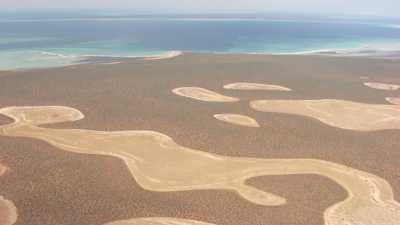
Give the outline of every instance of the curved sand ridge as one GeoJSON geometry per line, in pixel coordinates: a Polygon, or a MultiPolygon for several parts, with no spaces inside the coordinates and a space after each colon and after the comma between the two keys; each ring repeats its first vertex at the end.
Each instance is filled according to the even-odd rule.
{"type": "Polygon", "coordinates": [[[255,110],[265,112],[273,112],[291,114],[309,117],[316,119],[331,126],[344,129],[364,131],[369,131],[389,129],[400,129],[400,107],[396,105],[379,105],[360,103],[350,101],[330,99],[326,99],[322,100],[265,100],[251,101],[250,106],[255,110]]]}
{"type": "Polygon", "coordinates": [[[128,220],[115,221],[110,223],[104,224],[105,225],[215,225],[213,224],[198,221],[181,219],[175,218],[153,217],[155,218],[140,218],[128,220]]]}
{"type": "Polygon", "coordinates": [[[255,83],[240,82],[238,83],[234,83],[225,85],[224,87],[225,89],[240,90],[257,90],[276,91],[292,91],[291,89],[283,86],[267,84],[255,83]]]}
{"type": "Polygon", "coordinates": [[[203,88],[197,87],[180,87],[182,88],[177,88],[172,90],[173,93],[180,96],[189,98],[202,101],[211,102],[237,102],[240,100],[237,98],[231,97],[223,95],[220,94],[203,88]]]}
{"type": "Polygon", "coordinates": [[[387,101],[392,104],[396,105],[400,105],[400,97],[389,97],[385,98],[386,100],[387,101]]]}
{"type": "Polygon", "coordinates": [[[218,114],[214,115],[214,117],[219,120],[224,122],[231,123],[237,125],[249,127],[260,127],[260,126],[256,120],[250,117],[242,115],[236,114],[218,114]]]}
{"type": "MultiPolygon", "coordinates": [[[[0,225],[14,225],[17,220],[17,210],[13,202],[6,199],[2,196],[0,196],[0,225]]],[[[8,169],[7,167],[1,164],[0,165],[0,176],[4,175],[8,169]]]]}
{"type": "Polygon", "coordinates": [[[147,190],[163,192],[192,190],[213,189],[232,190],[247,200],[255,204],[267,206],[273,206],[285,204],[286,200],[279,196],[260,190],[245,183],[247,179],[260,176],[271,175],[304,174],[315,174],[327,177],[335,181],[348,191],[348,198],[328,208],[324,214],[325,224],[330,225],[341,225],[345,224],[360,225],[397,225],[400,220],[400,204],[393,199],[393,193],[390,185],[383,179],[374,175],[342,165],[321,160],[307,159],[267,159],[228,157],[208,153],[184,147],[176,143],[169,137],[163,134],[151,131],[123,131],[111,132],[76,129],[56,129],[39,127],[38,125],[77,120],[82,119],[82,114],[75,109],[64,107],[12,107],[0,109],[0,113],[12,118],[16,121],[11,124],[0,126],[1,134],[16,137],[29,137],[45,141],[63,150],[78,153],[108,155],[122,158],[132,175],[140,186],[147,190]]]}
{"type": "Polygon", "coordinates": [[[375,82],[367,82],[363,84],[365,85],[365,86],[376,89],[383,90],[394,91],[400,89],[400,85],[392,84],[381,83],[375,82]]]}

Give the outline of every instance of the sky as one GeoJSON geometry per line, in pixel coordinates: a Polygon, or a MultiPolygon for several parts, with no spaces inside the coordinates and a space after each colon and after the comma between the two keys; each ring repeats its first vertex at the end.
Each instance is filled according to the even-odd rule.
{"type": "Polygon", "coordinates": [[[400,0],[0,0],[0,9],[33,9],[56,8],[70,8],[74,9],[78,8],[123,9],[128,9],[145,12],[147,11],[163,13],[178,12],[196,13],[217,12],[255,12],[259,13],[266,12],[282,12],[336,14],[359,15],[396,16],[400,16],[400,0]]]}

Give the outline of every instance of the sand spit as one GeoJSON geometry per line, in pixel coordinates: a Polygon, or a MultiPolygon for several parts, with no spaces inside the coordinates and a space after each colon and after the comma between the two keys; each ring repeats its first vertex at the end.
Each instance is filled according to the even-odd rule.
{"type": "Polygon", "coordinates": [[[103,225],[215,225],[213,224],[207,223],[199,221],[189,220],[174,218],[152,217],[154,218],[140,218],[128,220],[125,220],[117,221],[105,224],[103,225]]]}
{"type": "Polygon", "coordinates": [[[291,114],[310,117],[318,120],[331,126],[350,130],[371,131],[389,129],[400,129],[400,107],[393,105],[379,105],[360,103],[350,101],[329,99],[325,99],[323,100],[265,100],[251,101],[250,106],[255,110],[265,112],[271,112],[291,114]]]}
{"type": "Polygon", "coordinates": [[[140,186],[147,190],[162,192],[194,190],[232,190],[248,201],[258,205],[271,206],[286,204],[286,199],[245,184],[246,180],[255,177],[268,175],[313,174],[324,176],[333,180],[346,189],[348,193],[347,199],[331,206],[324,213],[325,225],[341,225],[345,224],[358,225],[397,225],[400,220],[400,204],[394,200],[391,186],[383,179],[372,174],[327,161],[311,159],[267,159],[227,157],[195,150],[178,145],[173,139],[161,133],[150,131],[123,131],[111,132],[75,129],[56,129],[39,127],[38,125],[83,119],[83,115],[77,110],[72,108],[51,106],[53,107],[12,107],[0,109],[0,113],[12,118],[16,121],[11,124],[0,126],[1,134],[14,137],[29,137],[45,141],[54,146],[66,151],[78,153],[108,155],[118,157],[124,160],[132,175],[140,186]]]}
{"type": "MultiPolygon", "coordinates": [[[[17,220],[17,210],[13,202],[6,199],[2,196],[0,196],[0,225],[14,225],[17,220]]],[[[8,169],[7,167],[1,164],[0,165],[0,176],[4,175],[8,169]]]]}
{"type": "Polygon", "coordinates": [[[400,85],[392,84],[381,83],[373,82],[367,82],[363,84],[365,85],[365,86],[376,89],[383,90],[394,91],[400,89],[400,85]]]}
{"type": "Polygon", "coordinates": [[[400,105],[400,97],[389,97],[385,98],[386,100],[387,101],[392,104],[396,105],[400,105]]]}
{"type": "Polygon", "coordinates": [[[177,88],[172,90],[173,93],[180,96],[189,98],[202,101],[211,102],[238,102],[240,99],[232,97],[226,96],[220,94],[203,88],[197,87],[180,87],[182,88],[177,88]]]}
{"type": "Polygon", "coordinates": [[[291,89],[283,86],[267,84],[255,83],[239,82],[241,83],[236,83],[228,84],[224,86],[225,89],[240,90],[256,90],[275,91],[292,91],[291,89]]]}
{"type": "Polygon", "coordinates": [[[164,54],[156,56],[153,56],[145,57],[144,60],[158,60],[169,59],[174,58],[183,54],[181,51],[172,51],[168,52],[164,54]]]}
{"type": "Polygon", "coordinates": [[[250,117],[242,115],[236,114],[218,114],[214,115],[214,117],[219,120],[224,122],[231,123],[237,125],[249,127],[260,127],[260,126],[256,120],[250,117]]]}

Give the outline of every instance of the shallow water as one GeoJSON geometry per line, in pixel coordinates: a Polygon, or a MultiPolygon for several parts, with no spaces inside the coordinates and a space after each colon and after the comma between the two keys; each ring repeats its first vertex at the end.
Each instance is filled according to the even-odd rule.
{"type": "Polygon", "coordinates": [[[236,53],[283,53],[312,52],[321,50],[356,49],[381,49],[400,50],[400,29],[392,24],[377,23],[325,22],[314,21],[310,22],[250,19],[191,19],[149,18],[125,17],[121,18],[95,17],[83,17],[74,13],[67,17],[64,13],[60,16],[42,13],[41,17],[29,17],[29,15],[8,15],[0,17],[0,69],[42,67],[66,65],[88,56],[140,56],[155,55],[170,51],[211,52],[236,53]]]}

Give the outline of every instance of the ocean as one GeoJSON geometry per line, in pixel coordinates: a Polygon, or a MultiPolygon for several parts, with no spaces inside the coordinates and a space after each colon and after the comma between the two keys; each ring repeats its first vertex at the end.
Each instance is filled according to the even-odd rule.
{"type": "Polygon", "coordinates": [[[260,17],[243,18],[223,17],[214,18],[210,17],[170,16],[94,16],[71,14],[35,14],[31,17],[28,13],[20,14],[7,13],[0,16],[0,70],[62,66],[76,63],[93,56],[132,57],[138,57],[158,55],[173,51],[219,53],[283,54],[303,54],[328,52],[338,54],[369,54],[379,52],[400,51],[400,26],[389,21],[374,22],[343,20],[297,20],[293,18],[289,20],[260,17]]]}

